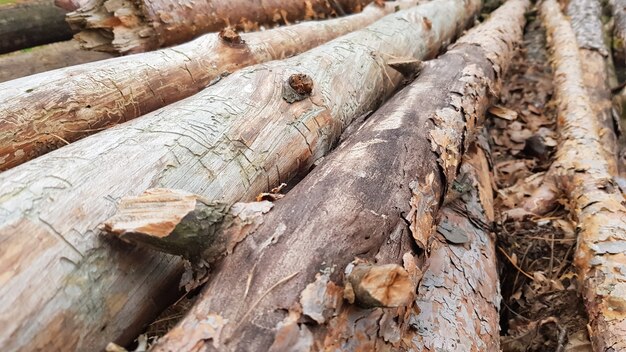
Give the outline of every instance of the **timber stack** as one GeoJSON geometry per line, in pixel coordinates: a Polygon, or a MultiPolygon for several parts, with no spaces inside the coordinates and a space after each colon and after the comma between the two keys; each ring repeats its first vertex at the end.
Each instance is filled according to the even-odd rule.
{"type": "Polygon", "coordinates": [[[503,0],[360,0],[246,1],[10,0],[0,10],[0,148],[0,350],[5,351],[508,351],[626,351],[626,169],[620,125],[626,34],[626,4],[593,0],[503,0]]]}

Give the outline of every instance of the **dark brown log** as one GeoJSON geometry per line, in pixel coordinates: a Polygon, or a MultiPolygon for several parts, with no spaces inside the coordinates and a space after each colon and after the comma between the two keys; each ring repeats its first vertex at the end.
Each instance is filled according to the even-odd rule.
{"type": "Polygon", "coordinates": [[[105,51],[118,52],[123,54],[141,52],[182,43],[208,32],[217,32],[228,26],[245,31],[258,30],[262,27],[293,23],[302,20],[321,19],[339,15],[344,15],[360,11],[373,0],[268,0],[260,2],[251,2],[247,0],[189,1],[161,0],[152,1],[142,0],[136,3],[126,0],[91,0],[75,12],[68,14],[68,22],[80,33],[75,37],[83,42],[86,48],[105,51]]]}
{"type": "MultiPolygon", "coordinates": [[[[483,119],[491,98],[499,92],[500,81],[522,37],[528,0],[511,0],[491,15],[489,21],[462,37],[442,58],[425,63],[423,71],[414,83],[397,94],[296,186],[267,214],[259,228],[236,246],[234,252],[219,263],[198,302],[184,319],[155,345],[153,351],[206,350],[232,351],[245,350],[279,350],[288,345],[317,350],[376,350],[383,341],[378,338],[398,314],[387,311],[385,323],[378,324],[386,313],[381,309],[361,310],[342,301],[342,296],[357,297],[343,290],[344,269],[356,258],[370,265],[397,264],[401,257],[414,288],[420,276],[419,267],[435,223],[435,216],[446,188],[453,185],[462,154],[468,147],[483,119]],[[389,252],[384,244],[388,241],[399,243],[410,239],[416,241],[417,255],[403,255],[406,250],[389,252]],[[207,317],[220,323],[216,333],[203,333],[207,317]]],[[[398,338],[389,337],[390,345],[400,348],[403,342],[398,338]]],[[[491,329],[497,337],[496,321],[491,321],[491,329]]]]}
{"type": "Polygon", "coordinates": [[[622,68],[626,66],[626,0],[611,0],[609,1],[614,22],[613,27],[613,38],[612,42],[613,54],[616,66],[622,67],[622,68]]]}
{"type": "Polygon", "coordinates": [[[387,2],[384,7],[372,4],[359,14],[326,21],[312,21],[276,29],[239,35],[231,30],[218,34],[208,34],[189,43],[167,49],[68,68],[0,84],[0,116],[10,117],[0,122],[0,170],[6,170],[69,143],[119,123],[127,121],[192,95],[240,68],[272,60],[290,57],[370,24],[399,7],[409,8],[414,2],[387,2]]]}
{"type": "Polygon", "coordinates": [[[0,83],[31,75],[56,69],[80,64],[112,58],[112,54],[100,52],[81,50],[80,45],[74,40],[64,42],[49,44],[22,51],[6,54],[0,56],[0,83]]]}
{"type": "Polygon", "coordinates": [[[545,182],[550,182],[563,191],[568,201],[568,207],[577,224],[578,239],[575,260],[590,320],[590,334],[594,351],[621,351],[626,349],[626,272],[623,267],[626,262],[626,214],[625,201],[610,172],[610,167],[601,142],[601,126],[590,102],[583,78],[582,64],[572,27],[561,12],[556,0],[544,0],[541,9],[542,19],[547,30],[548,43],[552,51],[552,60],[558,109],[557,125],[560,135],[560,142],[555,160],[547,174],[545,182]]]}
{"type": "Polygon", "coordinates": [[[0,54],[49,43],[68,40],[72,38],[72,32],[69,26],[65,21],[65,11],[55,6],[53,0],[18,0],[0,5],[0,54]]]}
{"type": "Polygon", "coordinates": [[[101,236],[100,226],[113,215],[120,198],[139,194],[150,188],[173,188],[199,195],[209,200],[230,204],[254,200],[256,196],[307,170],[336,144],[343,129],[377,107],[400,86],[402,76],[386,65],[386,60],[409,57],[419,60],[435,56],[478,12],[481,1],[435,0],[423,5],[390,15],[362,30],[348,34],[293,58],[257,65],[239,70],[194,96],[44,155],[0,174],[0,270],[3,274],[0,289],[0,344],[7,350],[87,350],[102,348],[110,341],[123,345],[136,336],[159,311],[171,303],[166,294],[177,287],[182,267],[179,258],[120,245],[119,241],[101,236]],[[283,91],[290,76],[305,73],[314,83],[310,97],[292,104],[284,100],[283,91]]]}

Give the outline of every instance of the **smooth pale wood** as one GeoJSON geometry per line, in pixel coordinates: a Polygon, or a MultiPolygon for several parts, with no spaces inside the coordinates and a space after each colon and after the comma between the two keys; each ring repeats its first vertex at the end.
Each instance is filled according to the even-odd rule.
{"type": "Polygon", "coordinates": [[[166,0],[141,0],[135,3],[127,0],[89,0],[76,11],[68,14],[67,21],[79,32],[76,38],[82,41],[85,47],[99,50],[116,52],[124,54],[142,52],[186,42],[202,34],[220,31],[229,25],[243,31],[257,30],[264,26],[293,23],[296,21],[327,18],[331,16],[342,15],[361,11],[371,0],[268,0],[251,2],[247,0],[208,0],[188,1],[166,0]]]}
{"type": "Polygon", "coordinates": [[[0,123],[0,170],[5,170],[45,153],[116,124],[127,121],[192,95],[237,69],[262,62],[290,57],[355,30],[361,29],[395,10],[397,6],[409,8],[413,2],[389,2],[383,7],[373,4],[367,7],[362,13],[326,21],[312,21],[266,31],[242,34],[239,38],[234,31],[226,39],[243,41],[243,43],[231,43],[218,34],[207,34],[189,43],[155,52],[140,54],[66,68],[0,84],[0,116],[6,117],[0,123]]]}
{"type": "Polygon", "coordinates": [[[546,181],[555,184],[565,197],[572,216],[577,221],[578,239],[574,262],[579,270],[579,277],[590,321],[589,332],[594,351],[620,351],[626,349],[626,273],[623,269],[626,262],[626,210],[624,197],[611,175],[609,162],[603,148],[601,136],[602,124],[595,112],[585,87],[582,58],[579,54],[575,34],[568,20],[561,12],[559,4],[554,0],[545,0],[541,7],[541,17],[547,31],[548,43],[552,51],[551,58],[554,75],[558,113],[557,126],[560,136],[556,158],[546,176],[546,181]]]}
{"type": "MultiPolygon", "coordinates": [[[[501,80],[521,40],[529,1],[509,0],[482,25],[471,31],[439,58],[425,63],[423,71],[413,83],[398,93],[297,185],[266,214],[262,225],[234,248],[234,252],[215,266],[215,271],[195,305],[182,321],[155,345],[153,352],[188,350],[199,351],[282,350],[277,346],[301,346],[302,351],[315,344],[315,350],[375,351],[383,348],[389,322],[403,319],[399,310],[359,309],[342,300],[344,269],[356,258],[367,263],[398,264],[403,259],[413,265],[405,265],[408,272],[419,272],[445,190],[455,178],[462,153],[469,148],[492,98],[499,92],[501,80]],[[218,336],[206,334],[207,317],[221,322],[218,336]],[[400,245],[407,240],[413,241],[413,248],[400,245]],[[407,248],[414,253],[405,258],[407,248]],[[397,244],[387,248],[388,241],[397,244]]],[[[482,339],[497,340],[497,321],[485,321],[486,328],[491,329],[495,335],[466,334],[477,347],[482,339]]],[[[392,347],[407,350],[402,341],[393,338],[392,347]]]]}
{"type": "MultiPolygon", "coordinates": [[[[111,58],[114,56],[108,53],[83,50],[75,40],[68,41],[44,45],[27,50],[6,54],[0,56],[0,82],[3,82],[60,68],[111,58]]],[[[10,104],[11,100],[0,102],[3,105],[10,104]]],[[[1,88],[0,95],[4,93],[6,89],[1,88]]],[[[4,110],[1,106],[0,110],[4,110]]]]}
{"type": "Polygon", "coordinates": [[[361,116],[376,109],[400,84],[403,77],[385,64],[386,60],[401,57],[427,58],[435,55],[474,17],[480,6],[480,1],[435,0],[426,4],[391,15],[362,30],[341,37],[294,58],[257,65],[240,70],[194,96],[124,124],[89,137],[0,174],[0,273],[0,345],[9,350],[84,350],[104,347],[111,340],[123,345],[139,333],[145,324],[171,302],[165,294],[168,288],[175,288],[180,275],[180,261],[173,257],[129,247],[100,235],[100,225],[114,214],[117,202],[121,197],[139,194],[149,188],[174,188],[197,194],[210,200],[228,203],[253,200],[255,196],[306,170],[333,147],[343,129],[361,116]],[[312,96],[289,105],[283,98],[284,84],[290,76],[299,73],[307,74],[314,83],[312,96]]]}
{"type": "Polygon", "coordinates": [[[0,5],[0,54],[49,43],[68,40],[72,38],[72,32],[69,26],[65,21],[65,11],[55,6],[53,0],[20,0],[2,5],[0,5]]]}

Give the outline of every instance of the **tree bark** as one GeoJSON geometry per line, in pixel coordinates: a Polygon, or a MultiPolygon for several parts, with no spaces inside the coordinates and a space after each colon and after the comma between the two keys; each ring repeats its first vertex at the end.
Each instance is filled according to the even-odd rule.
{"type": "Polygon", "coordinates": [[[252,2],[244,0],[199,1],[187,2],[168,0],[147,1],[143,0],[136,3],[128,0],[91,0],[75,12],[68,14],[68,21],[79,33],[76,38],[82,41],[85,47],[97,50],[117,52],[124,54],[141,52],[182,43],[208,32],[217,32],[228,26],[244,31],[257,30],[263,27],[293,23],[301,20],[318,19],[358,12],[372,0],[328,0],[292,1],[274,0],[259,2],[252,2]]]}
{"type": "Polygon", "coordinates": [[[385,64],[387,60],[410,57],[420,59],[434,56],[470,21],[480,8],[480,1],[437,0],[389,16],[364,29],[344,36],[293,58],[254,66],[240,70],[192,97],[127,123],[89,137],[0,174],[0,262],[4,266],[0,296],[0,344],[10,350],[33,350],[44,346],[48,350],[91,350],[112,340],[122,345],[140,331],[144,323],[172,301],[162,298],[180,276],[181,262],[176,258],[118,245],[116,241],[99,235],[100,225],[115,212],[117,199],[157,187],[180,189],[211,200],[231,204],[240,200],[248,200],[306,170],[333,147],[343,129],[353,121],[375,109],[399,86],[403,77],[385,64]],[[303,74],[313,81],[313,89],[308,97],[305,87],[291,87],[286,83],[290,77],[303,74]],[[303,99],[289,104],[283,96],[288,96],[303,99]]]}
{"type": "Polygon", "coordinates": [[[437,233],[429,244],[429,256],[425,264],[426,268],[419,286],[415,308],[409,311],[411,316],[407,319],[412,328],[407,332],[405,338],[411,338],[411,346],[418,351],[500,351],[499,334],[499,311],[501,299],[495,251],[495,239],[491,231],[494,219],[492,181],[488,160],[484,151],[474,143],[465,156],[455,187],[449,190],[446,196],[446,203],[439,214],[437,233]]]}
{"type": "Polygon", "coordinates": [[[49,43],[72,39],[72,32],[69,26],[65,21],[65,13],[62,9],[55,6],[53,0],[38,0],[18,1],[0,5],[0,54],[49,43]]]}
{"type": "Polygon", "coordinates": [[[189,43],[172,48],[68,68],[18,80],[0,85],[0,115],[12,117],[0,122],[0,170],[6,170],[78,139],[145,114],[194,94],[231,72],[246,66],[296,55],[347,33],[363,28],[395,10],[396,6],[409,7],[416,2],[397,3],[391,2],[383,7],[373,4],[367,7],[362,13],[328,21],[310,22],[270,30],[239,35],[233,31],[225,31],[220,34],[208,34],[189,43]]]}
{"type": "Polygon", "coordinates": [[[590,320],[590,336],[595,351],[620,351],[626,349],[626,272],[622,270],[626,257],[626,210],[621,192],[614,182],[601,142],[601,125],[595,115],[584,85],[581,58],[578,54],[575,36],[570,25],[561,12],[555,0],[545,0],[541,8],[541,14],[548,33],[549,45],[551,49],[559,117],[556,123],[560,133],[560,143],[555,160],[546,177],[564,191],[569,201],[568,205],[573,217],[577,220],[578,240],[575,258],[590,320]]]}
{"type": "MultiPolygon", "coordinates": [[[[521,41],[528,1],[511,0],[493,14],[488,21],[462,38],[441,58],[428,62],[415,82],[397,94],[296,186],[267,214],[258,229],[238,244],[233,253],[217,264],[210,280],[196,304],[184,319],[155,345],[152,351],[196,351],[281,350],[285,346],[299,346],[303,350],[379,350],[388,342],[390,347],[405,349],[406,341],[392,335],[394,322],[404,308],[363,308],[372,306],[371,300],[359,300],[355,289],[353,301],[362,308],[344,302],[343,273],[346,267],[351,288],[362,286],[353,281],[352,261],[374,265],[397,264],[402,261],[415,289],[437,213],[447,186],[452,186],[461,157],[475,135],[490,101],[499,91],[501,78],[505,73],[517,46],[521,41]],[[402,255],[413,250],[407,241],[412,242],[417,254],[402,255]]],[[[484,322],[494,334],[487,338],[481,334],[469,341],[497,338],[497,321],[484,322]]],[[[381,306],[394,306],[378,300],[381,306]]]]}
{"type": "MultiPolygon", "coordinates": [[[[81,50],[80,45],[74,40],[69,41],[49,44],[33,48],[27,51],[20,51],[3,55],[0,56],[0,83],[11,80],[27,76],[60,68],[101,60],[114,57],[110,53],[81,50]]],[[[0,102],[3,106],[0,110],[4,110],[11,101],[6,102],[0,102]]],[[[5,92],[4,88],[0,88],[0,97],[5,92]]]]}

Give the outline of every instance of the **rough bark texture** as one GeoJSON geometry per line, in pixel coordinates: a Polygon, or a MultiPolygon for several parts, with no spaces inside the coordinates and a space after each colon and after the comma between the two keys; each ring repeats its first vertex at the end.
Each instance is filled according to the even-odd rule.
{"type": "MultiPolygon", "coordinates": [[[[182,321],[156,344],[153,351],[206,350],[232,351],[245,350],[255,351],[278,350],[287,345],[317,350],[370,351],[385,348],[407,348],[410,344],[400,338],[396,323],[404,314],[402,309],[360,309],[342,301],[344,270],[356,256],[360,262],[396,265],[401,257],[414,285],[419,281],[421,263],[435,224],[435,217],[447,185],[452,185],[463,153],[473,138],[491,98],[499,91],[499,81],[522,37],[525,10],[530,3],[523,0],[510,0],[492,15],[490,20],[461,39],[441,58],[425,63],[424,70],[414,83],[397,94],[293,189],[264,218],[264,223],[236,247],[233,253],[216,266],[215,272],[195,306],[182,321]],[[208,317],[219,322],[209,333],[205,322],[208,317]],[[409,239],[418,244],[401,246],[409,239]],[[403,254],[414,249],[418,256],[403,254]],[[391,242],[399,245],[386,248],[391,242]]],[[[498,329],[496,320],[485,323],[493,333],[488,339],[491,346],[498,329]]],[[[468,346],[486,336],[481,335],[469,341],[468,346]]],[[[463,330],[473,323],[463,320],[463,330]]],[[[494,302],[490,301],[489,310],[495,309],[494,302]]]]}
{"type": "Polygon", "coordinates": [[[616,66],[625,67],[626,65],[626,0],[610,0],[612,15],[614,20],[613,31],[613,40],[612,44],[615,61],[616,66]]]}
{"type": "Polygon", "coordinates": [[[69,26],[65,21],[65,13],[62,9],[55,6],[53,0],[30,0],[28,1],[17,1],[2,5],[0,5],[0,54],[49,43],[72,39],[72,32],[69,26]]]}
{"type": "MultiPolygon", "coordinates": [[[[22,51],[6,54],[0,56],[0,82],[3,82],[27,76],[60,68],[96,61],[102,60],[113,57],[112,54],[100,52],[81,50],[80,45],[74,40],[64,42],[49,44],[33,48],[26,51],[22,51]]],[[[3,95],[4,88],[1,88],[0,96],[3,95]]],[[[3,105],[11,102],[0,102],[3,105]]],[[[4,106],[0,110],[4,111],[4,106]]]]}
{"type": "Polygon", "coordinates": [[[408,57],[419,59],[433,56],[469,22],[480,7],[480,1],[437,0],[389,16],[364,29],[344,36],[291,59],[262,64],[240,70],[192,97],[127,123],[89,137],[0,174],[0,261],[4,267],[0,291],[0,344],[10,350],[33,350],[44,346],[48,350],[92,350],[112,340],[122,345],[141,330],[142,325],[170,302],[163,298],[166,288],[175,287],[180,274],[180,260],[157,253],[147,253],[138,248],[119,247],[116,242],[98,235],[100,225],[115,212],[118,198],[140,193],[149,188],[174,188],[197,194],[207,199],[231,204],[241,200],[248,200],[308,168],[333,147],[343,129],[359,117],[375,109],[397,88],[403,77],[385,64],[389,58],[408,57]],[[294,74],[307,74],[314,84],[310,97],[290,104],[283,99],[284,83],[294,74]]]}
{"type": "Polygon", "coordinates": [[[614,122],[612,97],[609,79],[609,69],[607,61],[609,51],[605,45],[602,18],[602,7],[599,0],[570,0],[567,8],[567,12],[579,47],[583,74],[583,81],[588,92],[591,106],[596,117],[600,123],[600,136],[602,145],[611,175],[617,175],[617,161],[618,149],[616,131],[614,122]]]}
{"type": "Polygon", "coordinates": [[[77,11],[68,15],[68,22],[76,29],[82,31],[75,37],[82,41],[87,48],[124,53],[134,53],[182,43],[208,32],[218,32],[229,25],[243,31],[257,30],[264,26],[271,26],[279,24],[287,24],[302,20],[319,19],[361,11],[371,0],[301,0],[295,1],[275,0],[252,2],[248,0],[190,1],[158,0],[154,1],[104,0],[91,0],[77,11]]]}
{"type": "Polygon", "coordinates": [[[460,172],[454,187],[448,191],[445,204],[439,214],[437,233],[429,244],[429,255],[419,287],[415,307],[407,321],[412,328],[406,335],[411,338],[411,344],[415,351],[456,351],[460,352],[479,351],[499,351],[499,311],[501,297],[499,287],[494,238],[491,229],[494,219],[493,194],[489,164],[484,151],[473,143],[462,164],[460,172]]]}
{"type": "MultiPolygon", "coordinates": [[[[93,133],[142,115],[192,95],[237,69],[262,62],[289,57],[307,50],[345,34],[364,27],[391,12],[400,4],[392,2],[382,7],[374,4],[370,5],[362,13],[339,19],[306,23],[264,31],[239,35],[233,31],[226,31],[221,34],[208,34],[189,43],[172,48],[68,68],[0,84],[0,121],[0,170],[5,170],[93,133]]],[[[406,2],[401,6],[408,7],[416,2],[406,2]]]]}
{"type": "Polygon", "coordinates": [[[569,200],[568,207],[577,221],[578,239],[575,263],[579,267],[583,291],[591,323],[590,334],[595,351],[621,351],[626,349],[626,273],[624,269],[626,262],[626,213],[623,196],[611,176],[601,140],[601,125],[595,115],[584,85],[581,61],[571,26],[562,14],[555,0],[545,0],[541,8],[542,17],[547,30],[549,43],[552,50],[552,58],[559,115],[557,125],[560,135],[560,142],[555,161],[547,175],[560,189],[564,190],[569,200]]]}

